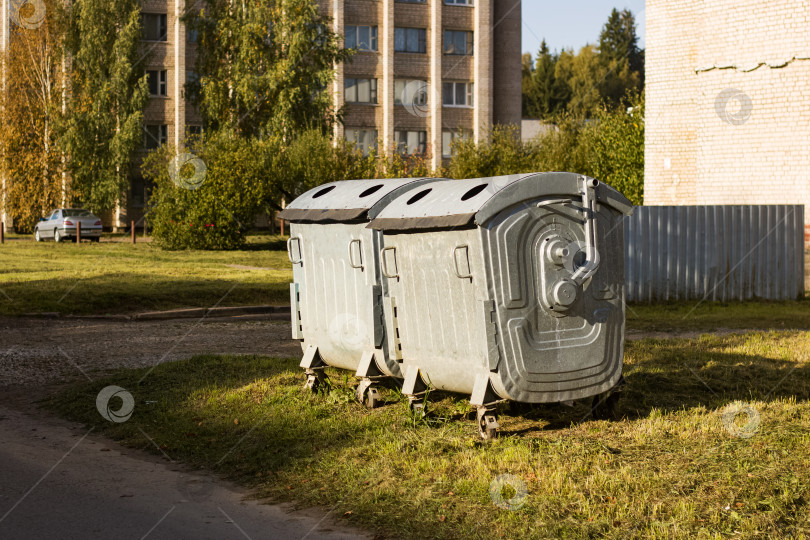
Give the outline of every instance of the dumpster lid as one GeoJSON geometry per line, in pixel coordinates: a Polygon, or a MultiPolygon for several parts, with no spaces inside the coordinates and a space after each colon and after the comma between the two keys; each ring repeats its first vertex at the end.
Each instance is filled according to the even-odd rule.
{"type": "MultiPolygon", "coordinates": [[[[579,198],[582,175],[562,172],[546,172],[462,180],[445,180],[413,190],[398,197],[379,212],[367,227],[385,230],[408,230],[466,226],[472,224],[482,226],[503,210],[515,205],[546,196],[561,196],[579,198]]],[[[625,214],[632,213],[632,203],[609,185],[599,183],[595,191],[597,200],[625,214]]]]}
{"type": "Polygon", "coordinates": [[[403,178],[399,179],[370,179],[337,181],[318,186],[304,193],[289,204],[278,216],[291,222],[341,222],[364,221],[371,219],[391,200],[411,189],[425,183],[440,180],[435,178],[403,178]]]}

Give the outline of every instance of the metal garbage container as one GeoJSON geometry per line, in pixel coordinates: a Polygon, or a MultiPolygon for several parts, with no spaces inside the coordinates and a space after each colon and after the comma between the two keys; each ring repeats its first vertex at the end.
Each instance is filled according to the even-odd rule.
{"type": "Polygon", "coordinates": [[[632,212],[632,204],[615,189],[583,175],[554,172],[465,180],[446,180],[422,186],[392,200],[368,225],[383,234],[380,265],[387,287],[385,301],[388,355],[400,364],[405,377],[403,392],[416,407],[427,387],[471,395],[471,403],[478,408],[478,429],[484,439],[494,436],[498,427],[493,405],[504,400],[527,403],[569,402],[594,396],[599,410],[612,405],[609,394],[621,382],[625,317],[624,298],[623,218],[632,212]]]}
{"type": "Polygon", "coordinates": [[[362,379],[357,398],[372,408],[376,403],[378,394],[373,384],[383,377],[401,377],[399,364],[388,356],[381,300],[388,284],[381,282],[378,266],[382,232],[366,228],[368,223],[388,202],[400,195],[435,179],[431,178],[412,179],[348,180],[321,185],[297,197],[278,217],[290,222],[290,237],[287,244],[289,257],[293,265],[293,282],[291,286],[292,338],[301,341],[304,353],[301,365],[307,373],[306,386],[316,391],[325,378],[324,368],[329,366],[352,370],[362,379]]]}

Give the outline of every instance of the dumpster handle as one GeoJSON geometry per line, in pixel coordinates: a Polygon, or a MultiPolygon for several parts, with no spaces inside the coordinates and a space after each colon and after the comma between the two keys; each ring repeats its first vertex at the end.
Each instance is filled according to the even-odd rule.
{"type": "Polygon", "coordinates": [[[571,277],[572,281],[581,286],[585,280],[592,276],[598,268],[600,263],[600,259],[597,247],[596,218],[596,205],[594,188],[599,185],[598,180],[582,177],[582,197],[583,211],[585,214],[585,221],[584,225],[586,246],[585,245],[586,256],[586,260],[585,264],[578,268],[571,277]]]}
{"type": "Polygon", "coordinates": [[[362,260],[361,239],[354,239],[349,242],[348,250],[349,248],[349,263],[352,268],[363,270],[362,260]],[[358,252],[360,255],[360,264],[355,264],[354,262],[352,246],[356,243],[358,246],[358,252]]]}
{"type": "Polygon", "coordinates": [[[469,264],[469,257],[468,250],[469,246],[466,244],[461,244],[463,245],[458,245],[454,248],[453,252],[454,270],[457,277],[461,279],[472,279],[471,269],[469,275],[462,275],[459,270],[458,265],[458,259],[456,255],[459,249],[463,249],[467,250],[468,266],[469,264]]]}
{"type": "Polygon", "coordinates": [[[301,252],[301,245],[299,237],[290,237],[287,242],[287,247],[288,257],[290,261],[293,265],[301,264],[303,259],[301,252]],[[292,253],[292,241],[295,240],[298,248],[298,252],[300,257],[298,260],[294,260],[292,253]]]}
{"type": "Polygon", "coordinates": [[[391,279],[395,278],[399,278],[399,274],[389,274],[387,266],[387,261],[385,256],[385,252],[389,250],[394,251],[394,257],[396,257],[396,246],[387,246],[382,249],[380,253],[381,261],[380,269],[383,275],[387,278],[391,279]]]}

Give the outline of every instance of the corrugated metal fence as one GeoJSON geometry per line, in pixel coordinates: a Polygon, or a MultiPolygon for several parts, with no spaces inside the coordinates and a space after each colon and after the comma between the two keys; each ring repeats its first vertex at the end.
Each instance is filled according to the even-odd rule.
{"type": "Polygon", "coordinates": [[[625,219],[626,301],[647,302],[673,300],[703,299],[715,301],[742,300],[756,298],[776,300],[795,299],[804,293],[804,205],[730,205],[726,206],[643,206],[634,208],[634,215],[625,219]]]}

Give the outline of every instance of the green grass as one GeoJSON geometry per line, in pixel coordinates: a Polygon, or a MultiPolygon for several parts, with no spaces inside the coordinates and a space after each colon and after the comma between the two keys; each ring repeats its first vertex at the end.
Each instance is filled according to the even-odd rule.
{"type": "MultiPolygon", "coordinates": [[[[259,304],[289,305],[289,285],[292,275],[283,237],[250,235],[244,250],[225,252],[195,251],[164,251],[149,243],[105,242],[98,244],[56,244],[52,242],[34,243],[27,235],[24,241],[11,240],[0,247],[0,316],[39,312],[57,312],[63,314],[116,314],[189,307],[231,306],[259,304]],[[228,264],[277,269],[268,271],[230,268],[228,264]]],[[[810,329],[810,299],[797,301],[717,303],[693,301],[659,305],[630,304],[627,310],[627,326],[629,330],[654,331],[707,331],[719,328],[748,329],[810,329]]]]}
{"type": "Polygon", "coordinates": [[[627,329],[631,330],[668,332],[673,330],[692,331],[708,331],[722,328],[739,329],[810,329],[810,296],[800,300],[775,302],[763,301],[735,302],[705,302],[691,301],[656,305],[634,304],[628,305],[626,312],[627,329]]]}
{"type": "Polygon", "coordinates": [[[106,242],[81,244],[25,241],[9,241],[0,247],[0,315],[16,315],[34,312],[56,312],[64,314],[113,314],[188,307],[228,306],[289,303],[289,283],[293,276],[282,237],[249,236],[247,245],[241,251],[164,251],[149,243],[106,242]],[[229,264],[275,269],[263,270],[229,268],[229,264]]]}
{"type": "Polygon", "coordinates": [[[625,371],[627,386],[619,406],[623,419],[615,422],[586,420],[588,407],[541,406],[524,412],[504,410],[500,417],[503,437],[489,443],[480,441],[464,396],[431,395],[426,421],[411,418],[404,400],[393,390],[386,391],[387,405],[372,412],[351,401],[352,381],[345,372],[331,372],[333,389],[315,396],[301,391],[302,376],[297,361],[259,357],[205,356],[161,365],[153,370],[122,371],[97,381],[72,387],[48,403],[53,409],[131,447],[158,453],[141,429],[171,458],[210,469],[252,488],[258,497],[325,506],[350,523],[377,530],[388,536],[415,538],[571,537],[649,538],[796,537],[810,533],[810,332],[788,331],[669,340],[644,340],[628,343],[625,371]],[[100,389],[112,383],[133,393],[136,404],[132,419],[118,425],[102,420],[94,402],[100,389]],[[515,511],[499,509],[489,497],[490,483],[500,474],[514,474],[526,483],[528,494],[523,507],[515,511]],[[760,413],[760,429],[750,438],[735,437],[722,421],[723,408],[738,400],[748,403],[760,413]]]}

